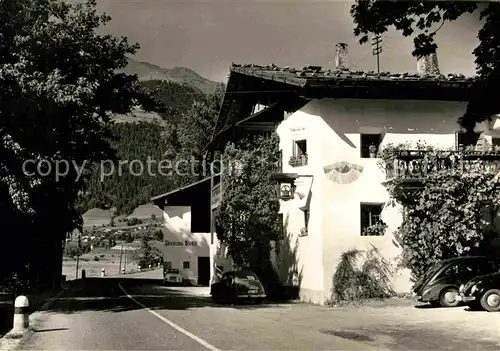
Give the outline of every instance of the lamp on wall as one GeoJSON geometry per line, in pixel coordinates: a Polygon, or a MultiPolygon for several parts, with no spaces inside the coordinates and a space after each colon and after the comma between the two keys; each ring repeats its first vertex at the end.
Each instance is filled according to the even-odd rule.
{"type": "Polygon", "coordinates": [[[279,198],[283,200],[288,200],[293,199],[295,194],[296,186],[292,180],[291,183],[280,183],[279,186],[279,198]]]}
{"type": "Polygon", "coordinates": [[[287,173],[281,173],[272,176],[272,179],[277,181],[278,185],[277,192],[278,197],[282,200],[289,200],[294,198],[296,187],[295,183],[295,179],[298,177],[297,174],[287,173]]]}

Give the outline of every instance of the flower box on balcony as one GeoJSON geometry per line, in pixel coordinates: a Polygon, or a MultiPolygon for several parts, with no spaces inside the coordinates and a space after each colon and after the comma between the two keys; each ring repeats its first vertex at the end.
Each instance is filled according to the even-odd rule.
{"type": "Polygon", "coordinates": [[[308,164],[308,157],[306,153],[305,155],[297,156],[291,156],[288,163],[289,163],[289,165],[293,167],[304,166],[308,164]]]}

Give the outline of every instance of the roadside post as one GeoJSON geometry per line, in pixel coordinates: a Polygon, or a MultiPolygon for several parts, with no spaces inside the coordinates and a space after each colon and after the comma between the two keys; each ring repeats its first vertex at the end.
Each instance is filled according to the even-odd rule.
{"type": "Polygon", "coordinates": [[[101,277],[105,277],[106,275],[105,269],[103,268],[102,267],[101,273],[101,277]]]}
{"type": "Polygon", "coordinates": [[[14,306],[14,313],[13,328],[12,333],[22,333],[29,328],[29,302],[27,296],[20,295],[15,299],[14,306]]]}

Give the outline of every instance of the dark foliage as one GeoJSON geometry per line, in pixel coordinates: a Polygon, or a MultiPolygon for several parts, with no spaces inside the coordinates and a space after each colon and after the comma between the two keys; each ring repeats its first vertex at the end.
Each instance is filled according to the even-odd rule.
{"type": "Polygon", "coordinates": [[[55,179],[55,168],[45,176],[41,174],[28,175],[23,166],[25,160],[50,160],[53,166],[56,161],[69,160],[80,165],[85,161],[98,162],[103,159],[113,159],[115,155],[109,144],[106,123],[113,113],[126,113],[138,103],[149,109],[157,107],[156,101],[148,96],[135,77],[116,72],[127,64],[127,55],[133,55],[139,46],[129,44],[127,39],[98,34],[96,30],[110,20],[109,16],[96,13],[96,1],[80,2],[76,4],[53,0],[20,0],[0,2],[0,154],[0,199],[2,203],[2,220],[9,217],[9,222],[2,234],[0,246],[5,250],[1,256],[5,258],[0,264],[4,277],[15,271],[41,286],[52,284],[61,271],[63,247],[67,232],[82,225],[77,203],[86,175],[80,179],[72,168],[60,179],[55,179]]]}
{"type": "Polygon", "coordinates": [[[466,111],[459,121],[464,128],[471,130],[478,123],[489,119],[492,115],[500,112],[500,104],[496,93],[500,87],[500,32],[498,28],[500,21],[500,2],[448,1],[383,1],[357,0],[351,8],[351,12],[355,25],[354,34],[360,37],[359,43],[367,43],[369,34],[383,34],[392,26],[406,37],[413,37],[414,45],[413,55],[419,57],[434,52],[437,48],[435,41],[435,35],[446,22],[454,21],[464,14],[478,12],[483,23],[483,27],[478,32],[479,45],[473,51],[477,68],[478,78],[475,87],[475,91],[470,100],[466,111]]]}

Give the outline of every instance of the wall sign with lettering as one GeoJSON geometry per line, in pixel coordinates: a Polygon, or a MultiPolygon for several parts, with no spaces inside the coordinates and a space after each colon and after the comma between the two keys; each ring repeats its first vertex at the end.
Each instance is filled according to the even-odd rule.
{"type": "Polygon", "coordinates": [[[198,246],[198,243],[195,241],[166,241],[164,242],[165,246],[198,246]]]}

